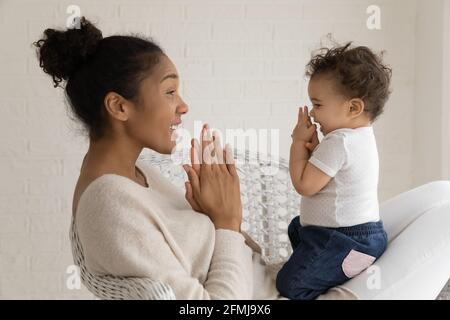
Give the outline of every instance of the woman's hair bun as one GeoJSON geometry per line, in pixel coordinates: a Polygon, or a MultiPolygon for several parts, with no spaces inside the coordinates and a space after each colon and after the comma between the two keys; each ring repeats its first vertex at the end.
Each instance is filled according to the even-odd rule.
{"type": "Polygon", "coordinates": [[[34,43],[37,48],[37,52],[40,65],[44,72],[52,76],[55,88],[61,82],[68,79],[77,69],[81,67],[92,54],[94,54],[100,41],[103,37],[101,31],[94,26],[91,22],[82,17],[79,22],[78,26],[72,29],[63,30],[47,29],[44,31],[43,38],[34,43]]]}

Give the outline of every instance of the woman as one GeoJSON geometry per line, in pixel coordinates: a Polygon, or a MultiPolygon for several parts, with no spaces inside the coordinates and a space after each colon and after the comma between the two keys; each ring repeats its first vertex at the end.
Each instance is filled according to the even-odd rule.
{"type": "MultiPolygon", "coordinates": [[[[178,299],[208,299],[213,298],[244,299],[253,297],[253,254],[240,231],[242,212],[238,179],[234,165],[206,165],[187,168],[193,185],[187,184],[186,199],[153,169],[135,162],[144,147],[169,155],[176,144],[172,135],[189,109],[178,93],[179,77],[176,68],[160,47],[153,42],[135,37],[115,36],[103,38],[101,32],[87,20],[82,19],[81,28],[62,31],[47,29],[44,33],[44,38],[37,42],[40,65],[53,79],[55,87],[64,81],[66,94],[75,115],[82,121],[89,133],[90,142],[75,190],[73,201],[73,212],[80,240],[84,250],[87,268],[93,273],[123,276],[149,277],[170,285],[178,299]],[[192,210],[189,203],[199,212],[192,210]],[[193,192],[198,196],[194,201],[193,192]]],[[[272,297],[277,294],[267,277],[272,297]]],[[[215,152],[223,153],[216,139],[215,152]]],[[[204,148],[211,142],[203,141],[204,148]]]]}
{"type": "MultiPolygon", "coordinates": [[[[74,113],[85,126],[89,136],[89,147],[83,162],[73,199],[73,214],[85,257],[86,266],[92,273],[151,278],[169,285],[178,299],[271,299],[279,297],[275,287],[274,276],[260,258],[257,246],[240,231],[242,212],[238,177],[229,150],[222,151],[219,139],[205,139],[211,135],[207,127],[203,129],[200,154],[205,156],[202,165],[185,166],[189,178],[184,196],[154,169],[136,160],[144,147],[169,155],[175,146],[173,133],[189,109],[178,93],[179,76],[174,65],[159,46],[148,40],[126,36],[114,36],[103,38],[101,32],[87,20],[82,18],[80,28],[61,31],[46,29],[43,38],[36,43],[40,65],[46,73],[52,76],[55,87],[65,81],[65,93],[74,113]],[[215,163],[223,155],[228,160],[226,165],[215,163]]],[[[319,298],[357,298],[351,291],[342,287],[332,289],[319,298]]],[[[200,156],[193,147],[192,159],[200,156]]]]}

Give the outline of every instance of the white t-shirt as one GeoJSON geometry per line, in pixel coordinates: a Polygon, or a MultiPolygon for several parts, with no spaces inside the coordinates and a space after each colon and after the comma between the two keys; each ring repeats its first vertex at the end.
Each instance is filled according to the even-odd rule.
{"type": "Polygon", "coordinates": [[[364,223],[379,221],[379,206],[377,193],[379,173],[379,164],[378,153],[373,128],[370,126],[353,129],[345,128],[335,130],[327,134],[313,152],[309,162],[332,178],[324,188],[311,197],[301,197],[300,220],[302,225],[314,225],[334,228],[352,226],[364,223]]]}

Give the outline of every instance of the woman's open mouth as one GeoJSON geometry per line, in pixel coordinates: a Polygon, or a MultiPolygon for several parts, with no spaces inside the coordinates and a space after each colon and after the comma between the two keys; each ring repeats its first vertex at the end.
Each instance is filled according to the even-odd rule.
{"type": "Polygon", "coordinates": [[[170,130],[174,131],[180,128],[181,128],[182,125],[181,122],[177,124],[173,124],[170,126],[170,130]]]}
{"type": "Polygon", "coordinates": [[[182,123],[180,122],[175,124],[170,125],[169,129],[170,135],[172,141],[177,141],[179,137],[179,133],[178,135],[177,130],[178,130],[182,127],[182,123]]]}

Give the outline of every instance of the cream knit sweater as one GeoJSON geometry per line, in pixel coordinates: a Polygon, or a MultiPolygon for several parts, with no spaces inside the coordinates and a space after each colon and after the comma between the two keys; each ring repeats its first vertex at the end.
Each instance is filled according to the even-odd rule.
{"type": "MultiPolygon", "coordinates": [[[[274,279],[277,268],[267,268],[261,258],[257,246],[246,236],[235,231],[220,229],[216,230],[208,216],[193,211],[185,199],[182,190],[175,187],[155,169],[148,165],[138,161],[137,165],[146,177],[149,187],[144,187],[127,178],[112,174],[103,175],[92,182],[84,191],[78,203],[75,219],[79,237],[84,251],[86,266],[92,273],[121,276],[148,277],[170,285],[177,299],[275,299],[279,298],[274,279]]],[[[345,298],[346,294],[334,293],[331,298],[345,298]]]]}

